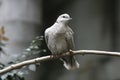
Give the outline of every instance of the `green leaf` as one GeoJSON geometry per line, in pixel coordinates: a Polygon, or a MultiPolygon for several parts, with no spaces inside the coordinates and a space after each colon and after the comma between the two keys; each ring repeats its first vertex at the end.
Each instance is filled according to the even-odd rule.
{"type": "Polygon", "coordinates": [[[0,63],[0,69],[3,69],[5,66],[3,63],[0,63]]]}
{"type": "Polygon", "coordinates": [[[29,70],[34,71],[35,73],[36,69],[36,65],[34,64],[32,64],[28,66],[29,70]]]}
{"type": "Polygon", "coordinates": [[[37,36],[32,42],[29,47],[25,50],[24,54],[28,55],[35,54],[39,54],[41,51],[41,45],[43,41],[43,36],[37,36]]]}
{"type": "Polygon", "coordinates": [[[5,46],[5,44],[0,41],[0,46],[5,46]]]}

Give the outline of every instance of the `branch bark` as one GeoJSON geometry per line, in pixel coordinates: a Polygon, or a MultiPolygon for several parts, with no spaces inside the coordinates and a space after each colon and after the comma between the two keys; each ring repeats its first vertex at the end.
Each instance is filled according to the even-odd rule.
{"type": "Polygon", "coordinates": [[[0,75],[4,74],[13,70],[16,69],[22,68],[24,66],[32,64],[39,63],[44,61],[56,59],[67,56],[72,55],[79,55],[77,54],[82,55],[100,55],[113,56],[120,57],[120,52],[113,52],[105,51],[91,50],[82,50],[72,51],[72,50],[69,52],[67,52],[63,54],[50,55],[37,58],[29,60],[24,61],[16,64],[11,65],[5,68],[0,70],[0,75]]]}

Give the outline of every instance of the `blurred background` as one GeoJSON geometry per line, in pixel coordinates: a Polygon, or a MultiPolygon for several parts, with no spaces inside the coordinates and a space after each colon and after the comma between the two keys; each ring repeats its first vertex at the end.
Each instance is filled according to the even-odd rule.
{"type": "MultiPolygon", "coordinates": [[[[70,14],[70,15],[73,19],[69,24],[75,33],[74,36],[75,40],[76,50],[97,50],[114,51],[119,52],[120,46],[120,22],[119,24],[120,18],[120,1],[118,0],[0,0],[0,26],[4,25],[5,27],[6,33],[5,35],[10,39],[7,43],[7,45],[3,48],[7,55],[1,54],[0,59],[1,62],[6,63],[10,60],[13,60],[19,56],[30,44],[33,39],[37,36],[39,36],[44,35],[44,31],[46,28],[51,26],[55,22],[57,17],[61,14],[66,13],[70,14]]],[[[31,70],[28,74],[24,75],[26,78],[26,80],[120,80],[120,58],[117,57],[103,56],[87,55],[83,56],[77,55],[76,57],[80,64],[80,68],[76,70],[72,71],[67,71],[63,66],[61,61],[60,60],[54,61],[48,61],[43,63],[37,68],[36,72],[33,72],[31,70]]],[[[43,47],[43,48],[47,48],[45,43],[44,42],[43,47]]]]}

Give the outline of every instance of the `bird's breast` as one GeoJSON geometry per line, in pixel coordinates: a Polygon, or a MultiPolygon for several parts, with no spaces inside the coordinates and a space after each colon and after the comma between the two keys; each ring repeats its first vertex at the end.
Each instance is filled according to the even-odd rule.
{"type": "Polygon", "coordinates": [[[50,42],[49,46],[48,44],[49,48],[52,48],[50,49],[56,53],[63,53],[68,51],[68,48],[67,43],[65,37],[65,33],[62,33],[58,32],[60,33],[55,33],[51,34],[54,36],[49,37],[49,44],[50,42]]]}
{"type": "Polygon", "coordinates": [[[64,36],[60,36],[56,38],[55,42],[56,48],[58,52],[58,53],[62,53],[68,51],[67,44],[67,43],[64,36]]]}

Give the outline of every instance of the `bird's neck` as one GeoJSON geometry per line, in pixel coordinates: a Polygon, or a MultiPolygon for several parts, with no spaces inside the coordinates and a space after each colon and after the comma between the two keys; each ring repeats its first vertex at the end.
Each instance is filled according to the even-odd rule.
{"type": "Polygon", "coordinates": [[[56,21],[55,23],[60,24],[64,26],[67,26],[68,24],[68,22],[60,22],[56,21]]]}

